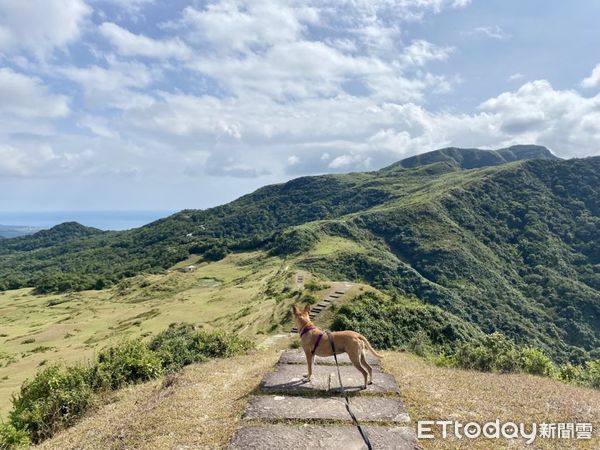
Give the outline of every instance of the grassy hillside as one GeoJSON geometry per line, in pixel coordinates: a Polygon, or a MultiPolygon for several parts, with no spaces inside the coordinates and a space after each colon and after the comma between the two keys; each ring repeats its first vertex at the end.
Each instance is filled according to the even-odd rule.
{"type": "Polygon", "coordinates": [[[501,331],[518,343],[539,346],[559,362],[578,362],[599,357],[600,333],[600,158],[560,161],[541,147],[518,146],[493,152],[470,149],[446,149],[419,156],[375,172],[300,178],[281,185],[268,186],[226,205],[204,211],[187,210],[133,231],[104,233],[92,231],[87,235],[53,241],[53,232],[0,242],[0,283],[6,288],[36,286],[37,293],[107,287],[139,273],[157,273],[195,254],[202,255],[205,261],[221,259],[226,253],[259,250],[283,259],[295,258],[299,266],[333,280],[347,279],[359,281],[438,307],[483,333],[501,331]]]}
{"type": "MultiPolygon", "coordinates": [[[[120,448],[173,448],[177,447],[224,448],[238,425],[247,400],[247,395],[255,390],[263,374],[271,368],[278,358],[277,347],[269,347],[251,354],[224,360],[216,360],[187,367],[183,372],[165,382],[158,381],[128,388],[117,393],[110,404],[103,406],[76,425],[42,444],[40,448],[87,449],[120,448]]],[[[482,373],[436,367],[409,353],[385,352],[384,368],[396,377],[401,387],[401,396],[411,417],[413,427],[420,420],[451,420],[484,422],[499,419],[504,422],[591,422],[596,430],[600,425],[600,392],[529,375],[498,374],[482,373]]],[[[423,448],[442,449],[470,448],[503,449],[508,445],[506,440],[444,440],[438,439],[420,441],[423,448]]],[[[534,448],[553,449],[565,449],[565,440],[537,440],[534,448]]],[[[577,441],[580,449],[593,449],[600,445],[597,432],[592,441],[577,441]]],[[[525,442],[510,442],[513,448],[526,448],[525,442]]]]}
{"type": "MultiPolygon", "coordinates": [[[[31,289],[20,289],[0,293],[0,413],[3,417],[9,408],[11,394],[16,392],[25,378],[30,378],[39,368],[56,361],[62,361],[70,364],[91,358],[101,349],[124,339],[149,336],[165,329],[172,322],[187,322],[200,325],[207,329],[219,328],[238,332],[249,337],[276,331],[287,312],[287,304],[276,297],[284,288],[293,293],[291,284],[292,272],[276,257],[269,257],[259,252],[231,255],[218,262],[199,264],[196,271],[189,273],[179,271],[177,266],[163,275],[145,275],[124,280],[111,289],[52,295],[32,295],[31,289]]],[[[196,262],[197,257],[181,263],[196,262]]]]}

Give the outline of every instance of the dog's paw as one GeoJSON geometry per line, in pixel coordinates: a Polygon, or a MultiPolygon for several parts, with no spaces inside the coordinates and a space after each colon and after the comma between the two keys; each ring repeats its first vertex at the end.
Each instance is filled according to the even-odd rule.
{"type": "Polygon", "coordinates": [[[372,379],[371,381],[368,382],[368,385],[372,385],[373,383],[372,379]]]}

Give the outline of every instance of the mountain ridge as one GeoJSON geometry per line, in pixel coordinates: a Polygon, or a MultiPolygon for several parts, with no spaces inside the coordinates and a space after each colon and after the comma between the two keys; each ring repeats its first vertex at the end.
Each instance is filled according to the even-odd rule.
{"type": "Polygon", "coordinates": [[[600,157],[566,160],[548,157],[490,165],[469,169],[440,159],[425,165],[372,172],[303,177],[282,184],[263,187],[228,204],[205,210],[185,210],[140,228],[122,232],[97,232],[20,252],[0,242],[0,274],[6,288],[33,285],[47,293],[56,287],[54,272],[60,272],[60,287],[75,289],[107,286],[141,272],[159,272],[192,255],[209,260],[220,259],[229,252],[260,250],[295,259],[299,267],[321,274],[326,278],[363,281],[384,290],[418,298],[421,302],[439,306],[488,333],[499,330],[520,343],[539,346],[558,360],[582,361],[600,346],[600,303],[599,242],[592,237],[600,235],[600,157]],[[330,254],[315,256],[312,250],[329,238],[355,243],[330,254]]]}
{"type": "Polygon", "coordinates": [[[380,170],[383,172],[401,168],[414,168],[438,162],[447,162],[463,169],[470,169],[479,168],[487,166],[494,166],[510,162],[537,159],[560,160],[547,147],[536,145],[514,145],[509,147],[493,150],[485,150],[473,148],[447,147],[416,155],[403,159],[380,170]]]}

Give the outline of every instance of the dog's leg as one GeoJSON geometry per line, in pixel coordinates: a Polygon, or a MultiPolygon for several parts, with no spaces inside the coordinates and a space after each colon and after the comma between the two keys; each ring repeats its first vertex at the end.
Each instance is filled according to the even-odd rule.
{"type": "Polygon", "coordinates": [[[373,379],[372,368],[368,363],[366,359],[366,356],[364,346],[361,352],[361,365],[368,370],[369,374],[370,382],[369,380],[368,384],[373,384],[373,379]]]}
{"type": "Polygon", "coordinates": [[[363,367],[361,363],[361,349],[358,345],[355,350],[348,352],[349,357],[351,361],[355,368],[359,370],[363,376],[364,382],[362,388],[366,390],[368,379],[368,372],[363,367]]]}
{"type": "Polygon", "coordinates": [[[314,355],[310,353],[306,352],[305,353],[308,369],[308,374],[304,375],[304,377],[306,381],[310,381],[312,376],[312,368],[314,355]]]}

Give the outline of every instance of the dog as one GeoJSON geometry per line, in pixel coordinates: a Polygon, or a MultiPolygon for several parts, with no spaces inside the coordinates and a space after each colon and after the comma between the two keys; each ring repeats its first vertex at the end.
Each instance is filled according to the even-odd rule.
{"type": "MultiPolygon", "coordinates": [[[[326,334],[314,325],[309,318],[310,305],[306,305],[302,310],[295,303],[292,307],[293,316],[300,334],[301,344],[307,360],[308,370],[308,374],[304,375],[305,381],[309,382],[312,376],[312,368],[314,356],[326,357],[333,355],[332,347],[326,334]]],[[[367,363],[366,356],[367,349],[377,357],[381,359],[384,356],[376,352],[366,338],[359,333],[347,330],[349,331],[339,331],[330,333],[334,343],[336,354],[347,353],[351,362],[358,371],[363,375],[364,381],[361,389],[366,389],[367,385],[373,384],[372,367],[367,363]]]]}

